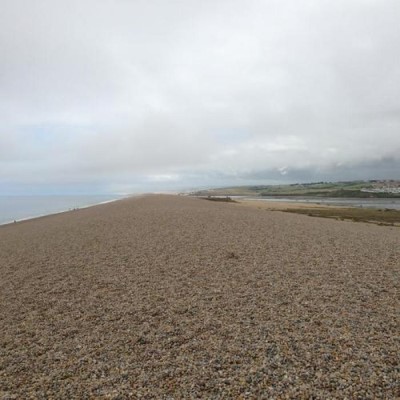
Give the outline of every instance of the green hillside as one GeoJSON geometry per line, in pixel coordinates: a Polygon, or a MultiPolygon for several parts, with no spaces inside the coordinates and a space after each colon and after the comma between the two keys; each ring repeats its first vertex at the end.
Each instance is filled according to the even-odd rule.
{"type": "Polygon", "coordinates": [[[301,183],[282,185],[270,185],[242,186],[203,190],[192,193],[193,195],[200,196],[272,196],[280,197],[301,196],[326,197],[340,197],[363,198],[400,198],[400,181],[350,181],[346,182],[329,182],[301,183]]]}

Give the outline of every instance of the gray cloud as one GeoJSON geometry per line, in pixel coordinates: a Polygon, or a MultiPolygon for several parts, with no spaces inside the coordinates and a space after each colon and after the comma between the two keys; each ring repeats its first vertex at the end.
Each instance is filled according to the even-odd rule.
{"type": "Polygon", "coordinates": [[[400,110],[398,99],[400,84],[400,2],[393,0],[340,0],[335,2],[324,0],[250,1],[245,4],[239,0],[203,1],[97,1],[3,0],[0,16],[0,53],[0,188],[45,186],[84,187],[100,190],[143,190],[159,186],[178,187],[252,181],[309,180],[326,175],[333,179],[358,178],[397,177],[400,155],[400,110]]]}

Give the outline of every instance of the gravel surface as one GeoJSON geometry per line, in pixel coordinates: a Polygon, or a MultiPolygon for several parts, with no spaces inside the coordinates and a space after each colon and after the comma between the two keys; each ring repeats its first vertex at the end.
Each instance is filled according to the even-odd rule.
{"type": "Polygon", "coordinates": [[[280,399],[391,399],[399,397],[400,309],[399,301],[400,229],[316,218],[177,196],[147,196],[0,227],[0,399],[52,398],[173,399],[203,398],[280,399]]]}

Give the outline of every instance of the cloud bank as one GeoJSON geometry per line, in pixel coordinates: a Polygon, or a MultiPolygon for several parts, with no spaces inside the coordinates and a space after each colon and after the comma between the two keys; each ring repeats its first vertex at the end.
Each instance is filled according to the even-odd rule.
{"type": "Polygon", "coordinates": [[[0,18],[0,191],[56,190],[67,191],[139,191],[158,188],[288,181],[304,181],[316,179],[399,178],[400,154],[400,24],[400,3],[395,0],[338,0],[271,0],[167,1],[87,0],[53,1],[3,0],[0,18]]]}

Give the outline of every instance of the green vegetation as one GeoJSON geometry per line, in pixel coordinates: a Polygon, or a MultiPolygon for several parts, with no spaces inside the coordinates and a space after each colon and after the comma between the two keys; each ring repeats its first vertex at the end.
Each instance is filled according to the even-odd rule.
{"type": "Polygon", "coordinates": [[[400,226],[400,211],[397,210],[381,209],[353,208],[338,208],[328,207],[326,208],[309,208],[287,209],[282,211],[286,212],[302,214],[315,217],[333,218],[339,220],[348,220],[356,222],[365,222],[388,226],[400,226]]]}
{"type": "Polygon", "coordinates": [[[203,199],[211,201],[224,202],[236,203],[238,202],[227,196],[225,197],[215,197],[209,196],[207,197],[200,197],[203,199]]]}
{"type": "Polygon", "coordinates": [[[327,182],[305,183],[281,185],[266,185],[230,187],[225,188],[204,190],[192,194],[199,196],[273,196],[280,197],[303,196],[350,198],[400,198],[400,181],[351,181],[347,182],[327,182]]]}

